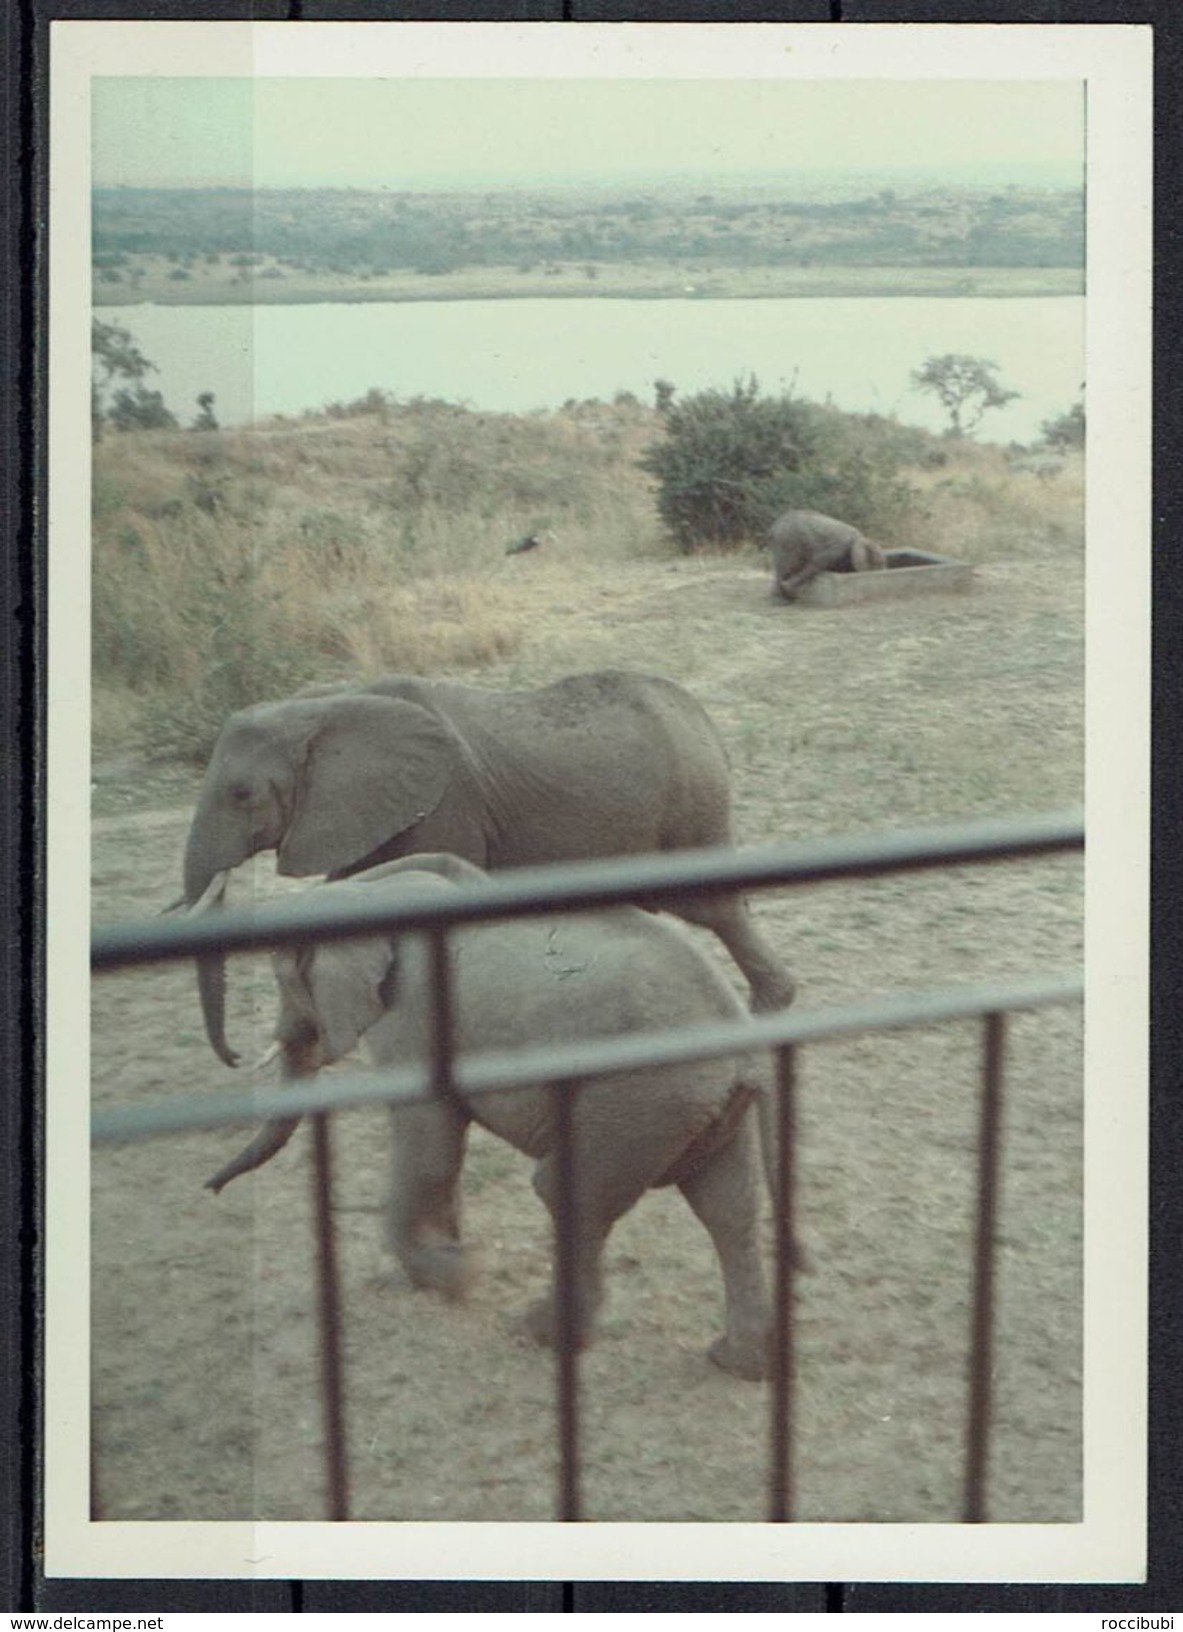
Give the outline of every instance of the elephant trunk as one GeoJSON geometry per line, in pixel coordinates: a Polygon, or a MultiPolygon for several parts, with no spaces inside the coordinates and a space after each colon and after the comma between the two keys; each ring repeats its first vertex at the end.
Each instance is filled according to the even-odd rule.
{"type": "Polygon", "coordinates": [[[219,953],[197,959],[198,988],[207,1037],[216,1054],[228,1067],[235,1068],[241,1058],[228,1044],[225,1033],[225,957],[219,953]]]}
{"type": "MultiPolygon", "coordinates": [[[[278,1116],[270,1118],[245,1147],[206,1182],[204,1187],[218,1193],[234,1178],[263,1166],[286,1146],[302,1119],[299,1114],[291,1116],[278,1116]]],[[[255,1065],[254,1070],[263,1069],[278,1053],[281,1057],[281,1080],[285,1083],[306,1080],[315,1076],[324,1059],[316,1029],[306,1026],[286,1027],[281,1015],[280,1035],[255,1065]]]]}
{"type": "Polygon", "coordinates": [[[204,1187],[218,1193],[233,1179],[263,1165],[285,1147],[302,1118],[298,1116],[275,1118],[266,1123],[252,1141],[236,1156],[207,1181],[204,1187]]]}
{"type": "MultiPolygon", "coordinates": [[[[229,1047],[225,1034],[225,956],[219,952],[197,958],[198,989],[207,1036],[213,1049],[226,1065],[235,1067],[240,1057],[229,1047]]],[[[185,872],[185,898],[190,913],[196,915],[222,905],[228,875],[226,871],[215,872],[212,876],[193,867],[187,856],[185,872]]]]}

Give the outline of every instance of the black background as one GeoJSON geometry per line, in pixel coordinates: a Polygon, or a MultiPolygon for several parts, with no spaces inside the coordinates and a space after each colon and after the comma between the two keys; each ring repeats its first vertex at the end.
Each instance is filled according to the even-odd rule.
{"type": "Polygon", "coordinates": [[[0,774],[0,1303],[0,1610],[56,1612],[283,1611],[485,1612],[1002,1611],[1183,1612],[1183,1273],[1179,975],[1180,759],[1181,574],[1177,556],[1180,509],[1180,404],[1172,369],[1179,357],[1183,150],[1183,13],[1172,0],[664,0],[227,0],[0,0],[0,218],[3,277],[0,288],[0,711],[6,731],[0,774]],[[43,231],[45,204],[48,24],[63,19],[318,21],[433,20],[587,22],[1153,23],[1155,34],[1155,459],[1151,1074],[1152,1088],[1150,1545],[1148,1582],[1143,1586],[959,1585],[838,1583],[197,1581],[44,1579],[38,1557],[38,1304],[42,998],[41,963],[45,635],[43,231]]]}

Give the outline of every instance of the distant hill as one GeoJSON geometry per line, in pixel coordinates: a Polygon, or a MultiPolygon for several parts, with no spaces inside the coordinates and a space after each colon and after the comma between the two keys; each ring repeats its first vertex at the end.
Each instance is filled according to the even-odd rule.
{"type": "Polygon", "coordinates": [[[345,273],[364,278],[397,272],[436,275],[483,268],[535,269],[578,266],[592,279],[600,268],[655,264],[696,273],[749,268],[1082,268],[1084,257],[1084,203],[1080,187],[966,183],[902,178],[897,183],[815,175],[798,178],[665,178],[658,184],[470,189],[429,193],[410,190],[97,189],[93,197],[93,244],[96,284],[110,295],[135,278],[138,258],[168,261],[177,284],[200,274],[201,266],[230,259],[247,282],[249,278],[345,273]]]}

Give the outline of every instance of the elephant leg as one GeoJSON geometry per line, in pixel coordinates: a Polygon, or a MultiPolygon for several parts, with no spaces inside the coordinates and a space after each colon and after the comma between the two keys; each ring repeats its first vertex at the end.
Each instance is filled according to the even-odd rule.
{"type": "Polygon", "coordinates": [[[780,956],[753,921],[747,901],[739,895],[700,898],[689,902],[680,902],[671,909],[688,922],[711,929],[725,945],[749,984],[752,1011],[757,1012],[775,1011],[792,1005],[797,987],[780,956]]]}
{"type": "Polygon", "coordinates": [[[720,1368],[743,1379],[757,1381],[768,1375],[771,1316],[769,1296],[759,1245],[759,1198],[763,1188],[757,1153],[754,1117],[750,1114],[743,1119],[735,1135],[702,1169],[678,1184],[687,1201],[710,1234],[718,1256],[724,1282],[726,1309],[726,1332],[711,1345],[708,1355],[720,1368]]]}
{"type": "Polygon", "coordinates": [[[777,579],[776,592],[784,600],[794,600],[798,594],[817,574],[819,569],[812,561],[798,570],[777,579]]]}
{"type": "MultiPolygon", "coordinates": [[[[615,1221],[633,1205],[648,1187],[649,1178],[635,1179],[628,1174],[626,1157],[604,1169],[588,1158],[585,1152],[577,1152],[575,1213],[572,1272],[573,1282],[573,1336],[576,1349],[586,1348],[593,1340],[598,1314],[603,1301],[602,1254],[607,1237],[615,1221]]],[[[540,1344],[557,1348],[559,1337],[559,1277],[557,1243],[559,1208],[557,1166],[553,1153],[538,1161],[533,1176],[533,1187],[546,1206],[556,1227],[556,1247],[551,1292],[526,1312],[525,1329],[540,1344]]]]}
{"type": "Polygon", "coordinates": [[[851,546],[849,542],[835,542],[815,548],[811,553],[810,558],[800,569],[778,580],[778,591],[784,599],[794,599],[806,585],[822,572],[840,570],[851,567],[851,546]]]}
{"type": "Polygon", "coordinates": [[[469,1122],[452,1106],[429,1104],[399,1107],[393,1113],[393,1180],[387,1215],[388,1244],[415,1287],[439,1290],[452,1299],[463,1295],[470,1273],[460,1236],[459,1183],[469,1122]]]}

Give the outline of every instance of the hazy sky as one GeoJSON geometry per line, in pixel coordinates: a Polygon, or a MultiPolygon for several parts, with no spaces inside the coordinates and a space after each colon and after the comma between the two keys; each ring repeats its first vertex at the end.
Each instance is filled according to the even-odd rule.
{"type": "Polygon", "coordinates": [[[674,171],[708,173],[986,168],[999,173],[1035,165],[1083,173],[1083,85],[1075,81],[694,80],[286,79],[141,77],[93,80],[93,174],[95,185],[384,186],[396,189],[444,180],[568,179],[674,171]]]}

